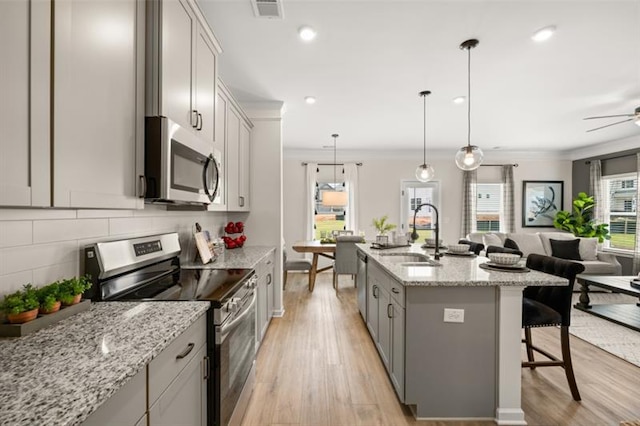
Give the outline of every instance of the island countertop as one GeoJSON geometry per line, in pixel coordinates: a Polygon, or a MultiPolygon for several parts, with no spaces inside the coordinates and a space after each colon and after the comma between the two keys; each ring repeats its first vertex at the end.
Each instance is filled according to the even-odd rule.
{"type": "Polygon", "coordinates": [[[488,262],[488,258],[480,256],[474,257],[443,255],[438,261],[441,266],[424,266],[420,265],[404,266],[397,262],[392,261],[387,255],[393,253],[418,253],[428,255],[433,260],[433,249],[423,249],[417,243],[407,247],[380,250],[372,248],[370,244],[357,244],[358,249],[364,253],[405,286],[547,286],[568,285],[568,280],[548,274],[533,270],[526,272],[511,272],[493,271],[480,268],[480,264],[488,262]]]}
{"type": "Polygon", "coordinates": [[[0,425],[79,425],[113,395],[177,337],[206,312],[210,302],[182,302],[111,302],[93,303],[89,310],[77,314],[50,327],[21,338],[0,338],[0,425]]]}

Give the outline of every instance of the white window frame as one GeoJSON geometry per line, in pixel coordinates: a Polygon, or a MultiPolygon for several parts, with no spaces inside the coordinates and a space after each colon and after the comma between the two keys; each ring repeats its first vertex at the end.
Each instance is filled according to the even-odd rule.
{"type": "MultiPolygon", "coordinates": [[[[601,201],[603,205],[603,213],[605,217],[605,223],[609,223],[609,235],[612,235],[611,222],[610,200],[609,189],[609,181],[613,180],[630,181],[635,180],[637,176],[636,172],[632,172],[628,173],[602,176],[603,194],[605,194],[605,199],[601,201]]],[[[635,249],[627,249],[616,247],[610,247],[610,240],[605,240],[603,243],[603,250],[623,255],[633,255],[635,249]]],[[[635,211],[630,212],[626,212],[615,212],[615,215],[620,216],[620,213],[629,213],[629,216],[635,216],[635,211]]],[[[621,185],[621,189],[631,189],[624,187],[626,185],[621,185]]],[[[638,231],[638,224],[636,224],[636,234],[638,231]]],[[[636,209],[637,205],[638,201],[636,199],[636,209]]],[[[640,184],[637,181],[636,185],[640,184]]]]}
{"type": "Polygon", "coordinates": [[[477,228],[472,231],[474,232],[481,232],[485,233],[494,232],[504,232],[504,217],[503,182],[476,182],[475,187],[477,200],[476,201],[476,215],[475,226],[477,228]],[[499,228],[497,231],[493,230],[481,230],[477,229],[479,220],[478,219],[478,212],[477,208],[481,198],[478,188],[479,185],[495,185],[500,187],[499,196],[499,200],[498,217],[499,228]]]}
{"type": "Polygon", "coordinates": [[[438,210],[439,214],[440,238],[442,238],[442,223],[443,217],[442,204],[440,190],[440,180],[426,182],[422,182],[415,180],[401,180],[400,213],[400,224],[398,232],[405,234],[412,231],[412,226],[406,221],[409,216],[409,210],[408,208],[412,192],[414,188],[432,188],[433,192],[433,197],[432,204],[434,204],[438,210]]]}

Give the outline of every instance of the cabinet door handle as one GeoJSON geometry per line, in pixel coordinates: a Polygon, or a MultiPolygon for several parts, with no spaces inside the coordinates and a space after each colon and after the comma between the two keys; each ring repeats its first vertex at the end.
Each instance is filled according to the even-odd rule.
{"type": "Polygon", "coordinates": [[[203,380],[209,380],[210,376],[210,358],[207,356],[206,355],[203,359],[203,367],[204,371],[203,376],[203,380]]]}
{"type": "Polygon", "coordinates": [[[200,131],[202,130],[203,122],[202,115],[203,114],[199,113],[197,114],[196,129],[196,130],[200,131]]]}
{"type": "Polygon", "coordinates": [[[195,345],[194,343],[189,343],[184,351],[176,356],[176,360],[182,359],[186,357],[193,349],[195,345]]]}
{"type": "Polygon", "coordinates": [[[144,175],[139,175],[139,177],[140,187],[139,185],[140,193],[139,198],[145,198],[146,194],[147,187],[146,184],[146,180],[144,175]]]}
{"type": "Polygon", "coordinates": [[[388,304],[387,308],[387,312],[388,318],[393,318],[393,306],[392,304],[388,304]]]}
{"type": "Polygon", "coordinates": [[[271,285],[272,281],[272,274],[268,274],[267,277],[267,285],[271,285]]]}
{"type": "Polygon", "coordinates": [[[392,287],[392,292],[396,294],[399,294],[400,293],[399,290],[398,290],[394,287],[393,289],[392,287]]]}
{"type": "Polygon", "coordinates": [[[198,124],[198,111],[196,110],[192,110],[191,113],[190,124],[191,124],[193,128],[197,128],[198,124]],[[193,123],[194,115],[195,117],[195,126],[193,123]]]}
{"type": "Polygon", "coordinates": [[[378,288],[377,285],[374,285],[372,291],[373,296],[376,298],[378,298],[378,294],[377,292],[378,288]]]}
{"type": "Polygon", "coordinates": [[[245,203],[245,199],[244,196],[239,196],[239,205],[240,207],[244,207],[245,203]]]}

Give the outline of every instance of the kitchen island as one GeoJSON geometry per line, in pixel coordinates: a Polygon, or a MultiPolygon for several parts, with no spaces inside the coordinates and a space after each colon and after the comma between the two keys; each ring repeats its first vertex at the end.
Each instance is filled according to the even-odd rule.
{"type": "MultiPolygon", "coordinates": [[[[166,349],[174,340],[198,321],[202,322],[210,302],[182,302],[113,302],[93,303],[90,309],[66,319],[50,327],[21,338],[0,338],[0,425],[78,425],[83,423],[121,389],[139,378],[146,393],[146,366],[166,349]]],[[[146,396],[142,395],[140,406],[134,408],[144,414],[146,410],[146,396]]],[[[119,407],[111,413],[114,417],[123,407],[119,407]]]]}
{"type": "Polygon", "coordinates": [[[418,419],[481,419],[494,420],[499,424],[526,424],[521,406],[521,317],[522,291],[526,286],[568,285],[568,280],[536,271],[516,272],[490,271],[479,267],[490,259],[482,257],[444,255],[436,264],[418,244],[405,248],[377,250],[365,244],[358,244],[358,250],[367,257],[367,280],[366,309],[363,316],[400,401],[411,407],[418,419]]]}

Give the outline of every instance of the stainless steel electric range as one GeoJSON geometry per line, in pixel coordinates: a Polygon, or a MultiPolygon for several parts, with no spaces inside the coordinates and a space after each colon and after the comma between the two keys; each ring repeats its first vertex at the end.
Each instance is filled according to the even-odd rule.
{"type": "Polygon", "coordinates": [[[219,426],[228,424],[247,380],[251,375],[255,360],[255,345],[256,335],[255,322],[257,277],[252,269],[189,269],[180,267],[181,249],[177,232],[138,238],[98,243],[87,246],[84,251],[85,273],[90,274],[93,286],[85,295],[95,301],[161,301],[198,300],[212,302],[208,312],[207,339],[207,353],[214,369],[207,384],[208,394],[208,426],[219,426]]]}

